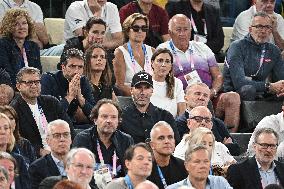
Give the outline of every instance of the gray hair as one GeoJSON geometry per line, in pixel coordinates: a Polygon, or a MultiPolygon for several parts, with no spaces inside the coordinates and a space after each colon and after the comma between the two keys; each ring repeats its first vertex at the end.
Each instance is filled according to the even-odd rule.
{"type": "Polygon", "coordinates": [[[28,74],[26,75],[36,74],[40,77],[38,78],[41,78],[41,74],[39,69],[32,67],[22,67],[24,68],[20,69],[18,73],[17,72],[16,81],[19,82],[17,83],[22,82],[23,76],[24,75],[28,74]]]}
{"type": "Polygon", "coordinates": [[[160,121],[158,122],[153,126],[151,130],[150,135],[151,141],[153,137],[154,130],[159,127],[166,127],[171,129],[172,131],[172,127],[169,125],[171,124],[169,124],[165,121],[160,121]]]}
{"type": "Polygon", "coordinates": [[[175,15],[169,20],[168,25],[168,30],[171,31],[172,31],[172,26],[173,28],[174,21],[177,17],[182,18],[183,18],[187,19],[190,27],[191,29],[191,24],[190,20],[186,15],[182,14],[177,14],[175,15]]]}
{"type": "Polygon", "coordinates": [[[192,156],[193,153],[200,150],[204,150],[207,151],[209,160],[210,158],[209,152],[207,148],[207,147],[201,144],[198,144],[189,146],[188,147],[185,153],[185,162],[187,162],[191,160],[192,156]]]}
{"type": "Polygon", "coordinates": [[[276,137],[277,141],[277,145],[278,144],[279,138],[279,136],[277,132],[271,128],[261,128],[257,130],[256,131],[254,137],[254,143],[257,143],[259,136],[264,133],[268,134],[272,134],[276,137]]]}
{"type": "Polygon", "coordinates": [[[94,167],[96,162],[94,154],[88,149],[86,148],[74,148],[70,150],[67,155],[66,160],[66,167],[69,167],[72,163],[75,156],[78,152],[84,152],[90,156],[93,159],[94,165],[93,165],[94,167]]]}
{"type": "Polygon", "coordinates": [[[47,135],[50,135],[51,133],[51,131],[54,125],[55,126],[60,125],[68,127],[70,131],[70,129],[69,124],[64,120],[58,119],[53,121],[52,121],[48,123],[47,130],[47,135]]]}

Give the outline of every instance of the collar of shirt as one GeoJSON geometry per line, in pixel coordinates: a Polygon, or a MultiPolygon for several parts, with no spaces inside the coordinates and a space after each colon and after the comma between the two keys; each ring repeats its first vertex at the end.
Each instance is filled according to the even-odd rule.
{"type": "Polygon", "coordinates": [[[27,8],[27,0],[24,0],[22,4],[19,6],[12,0],[8,0],[8,2],[11,6],[11,8],[18,7],[23,8],[27,8]]]}
{"type": "Polygon", "coordinates": [[[272,162],[270,167],[267,171],[263,171],[261,166],[257,159],[256,160],[259,171],[266,172],[270,173],[270,172],[274,171],[274,170],[276,166],[273,160],[273,162],[272,162]]]}
{"type": "MultiPolygon", "coordinates": [[[[94,15],[92,11],[90,9],[88,4],[88,0],[83,0],[85,9],[86,9],[88,16],[90,17],[91,14],[93,16],[94,15]]],[[[105,19],[106,15],[105,17],[106,13],[105,14],[106,11],[106,4],[102,7],[101,16],[100,15],[101,19],[105,20],[106,18],[105,19]]]]}
{"type": "MultiPolygon", "coordinates": [[[[189,188],[192,187],[193,187],[189,179],[189,177],[185,180],[184,185],[185,185],[189,187],[189,188]]],[[[210,186],[210,180],[207,176],[206,183],[206,187],[205,188],[208,186],[210,186]]]]}
{"type": "Polygon", "coordinates": [[[55,157],[52,153],[51,151],[51,156],[56,165],[59,165],[57,164],[61,161],[55,157]]]}

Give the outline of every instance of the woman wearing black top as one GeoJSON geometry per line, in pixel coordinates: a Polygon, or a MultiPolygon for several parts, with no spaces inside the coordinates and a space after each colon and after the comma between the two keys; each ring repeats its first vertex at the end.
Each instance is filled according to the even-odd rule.
{"type": "Polygon", "coordinates": [[[84,74],[89,80],[92,86],[93,90],[93,94],[95,101],[97,101],[103,98],[107,98],[109,99],[116,100],[116,96],[114,93],[113,89],[112,74],[109,63],[108,63],[106,58],[107,54],[106,50],[102,46],[98,44],[95,44],[89,48],[85,53],[85,57],[86,57],[84,74]]]}

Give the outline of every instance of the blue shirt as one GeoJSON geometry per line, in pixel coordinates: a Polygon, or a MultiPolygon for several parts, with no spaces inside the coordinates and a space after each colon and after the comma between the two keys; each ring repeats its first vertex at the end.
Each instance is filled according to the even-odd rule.
{"type": "MultiPolygon", "coordinates": [[[[208,175],[206,183],[206,189],[233,189],[229,184],[225,178],[220,176],[216,176],[208,175]]],[[[192,186],[188,178],[181,181],[171,185],[166,188],[167,189],[176,189],[182,186],[185,186],[192,187],[192,186]]]]}

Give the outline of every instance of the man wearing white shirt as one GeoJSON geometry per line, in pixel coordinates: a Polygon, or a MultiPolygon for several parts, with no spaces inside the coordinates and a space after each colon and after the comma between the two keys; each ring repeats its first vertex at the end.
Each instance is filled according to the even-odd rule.
{"type": "Polygon", "coordinates": [[[248,151],[247,149],[248,155],[253,156],[255,152],[254,152],[253,148],[253,144],[256,131],[263,128],[270,128],[277,132],[279,136],[279,142],[280,144],[283,140],[284,142],[284,114],[283,116],[284,109],[284,105],[282,105],[282,112],[281,112],[276,115],[272,115],[264,117],[258,124],[253,132],[248,145],[248,151]]]}
{"type": "Polygon", "coordinates": [[[233,41],[244,38],[244,36],[248,34],[249,32],[249,26],[251,25],[254,14],[261,11],[266,13],[269,14],[273,22],[272,27],[273,25],[272,33],[268,41],[276,45],[281,49],[284,49],[284,20],[282,16],[281,15],[274,12],[275,2],[275,0],[256,0],[255,5],[251,6],[249,9],[244,11],[239,14],[235,21],[233,28],[233,32],[231,37],[231,41],[233,41]]]}
{"type": "Polygon", "coordinates": [[[104,41],[104,47],[108,49],[113,49],[118,46],[123,44],[123,40],[122,29],[120,24],[120,20],[118,11],[117,6],[109,2],[106,2],[106,0],[102,0],[98,2],[97,0],[85,0],[81,1],[76,1],[72,3],[66,11],[64,27],[64,39],[67,40],[73,37],[78,36],[83,36],[83,31],[82,29],[85,25],[88,19],[95,16],[101,18],[105,21],[107,25],[106,34],[106,38],[104,41]]]}

